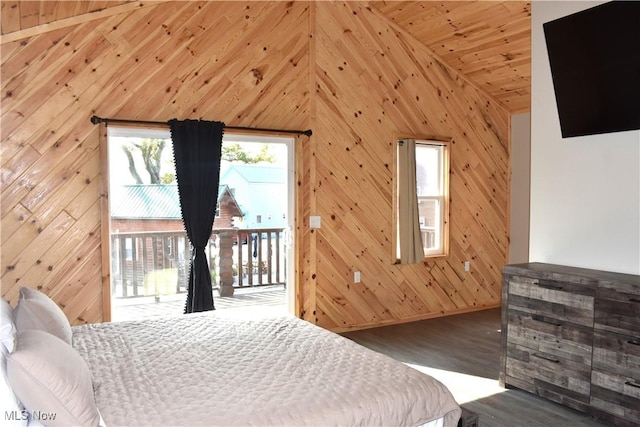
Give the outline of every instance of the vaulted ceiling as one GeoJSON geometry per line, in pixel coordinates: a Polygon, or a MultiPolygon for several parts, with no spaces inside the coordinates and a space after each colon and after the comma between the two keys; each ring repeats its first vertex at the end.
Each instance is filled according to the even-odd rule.
{"type": "MultiPolygon", "coordinates": [[[[530,43],[531,33],[530,17],[531,3],[526,1],[373,1],[369,4],[392,22],[405,30],[430,49],[448,65],[462,74],[470,81],[499,102],[511,112],[530,111],[531,55],[530,43]]],[[[119,13],[146,5],[139,1],[1,1],[1,32],[4,40],[11,34],[28,36],[66,24],[70,24],[81,15],[94,15],[119,13]]]]}
{"type": "Polygon", "coordinates": [[[372,1],[372,6],[379,10],[389,19],[404,29],[429,48],[447,64],[464,75],[484,91],[499,101],[511,112],[530,111],[531,57],[531,6],[530,2],[512,1],[372,1]]]}

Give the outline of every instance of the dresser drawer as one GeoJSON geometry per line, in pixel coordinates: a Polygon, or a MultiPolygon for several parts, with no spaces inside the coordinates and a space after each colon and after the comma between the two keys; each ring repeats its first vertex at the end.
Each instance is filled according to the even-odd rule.
{"type": "Polygon", "coordinates": [[[516,310],[508,310],[507,342],[528,348],[534,351],[542,352],[559,358],[566,359],[588,366],[591,364],[592,356],[593,330],[589,327],[583,325],[570,323],[550,317],[516,310]]]}
{"type": "Polygon", "coordinates": [[[603,331],[596,330],[594,333],[593,350],[593,368],[609,372],[624,376],[633,377],[640,381],[640,331],[638,331],[636,336],[630,335],[624,335],[603,331]]]}
{"type": "Polygon", "coordinates": [[[613,373],[601,371],[599,368],[592,371],[592,377],[591,398],[590,402],[591,406],[635,424],[640,424],[640,379],[619,375],[613,373]]]}
{"type": "Polygon", "coordinates": [[[553,280],[527,277],[515,275],[508,278],[508,309],[514,308],[523,311],[534,313],[569,323],[573,323],[593,327],[593,321],[595,290],[595,284],[563,282],[553,280]]]}
{"type": "Polygon", "coordinates": [[[607,330],[624,334],[632,334],[640,332],[640,282],[636,285],[630,283],[626,283],[618,289],[611,286],[601,286],[597,291],[597,296],[595,304],[595,313],[594,318],[595,328],[607,330]]]}
{"type": "Polygon", "coordinates": [[[591,370],[590,366],[570,360],[564,359],[552,354],[509,343],[507,347],[506,376],[509,384],[509,377],[517,379],[519,384],[523,383],[529,385],[525,389],[532,391],[542,396],[546,396],[550,392],[556,395],[561,395],[581,403],[588,404],[590,391],[591,370]]]}

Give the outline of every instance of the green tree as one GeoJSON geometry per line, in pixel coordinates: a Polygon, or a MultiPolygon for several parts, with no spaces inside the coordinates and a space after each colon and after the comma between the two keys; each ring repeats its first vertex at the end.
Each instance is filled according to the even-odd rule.
{"type": "Polygon", "coordinates": [[[275,156],[271,153],[269,153],[269,145],[267,144],[262,145],[260,152],[254,155],[251,155],[245,151],[244,151],[240,143],[235,143],[231,144],[224,144],[222,147],[222,159],[231,162],[239,162],[247,164],[255,164],[260,162],[275,163],[275,156]]]}
{"type": "Polygon", "coordinates": [[[167,184],[172,182],[176,178],[170,174],[160,175],[162,153],[168,140],[155,138],[142,138],[138,140],[131,140],[129,144],[122,145],[122,148],[128,160],[129,171],[136,183],[137,184],[143,184],[143,180],[138,172],[134,158],[134,153],[139,153],[142,157],[145,168],[149,176],[149,183],[154,184],[167,184]]]}

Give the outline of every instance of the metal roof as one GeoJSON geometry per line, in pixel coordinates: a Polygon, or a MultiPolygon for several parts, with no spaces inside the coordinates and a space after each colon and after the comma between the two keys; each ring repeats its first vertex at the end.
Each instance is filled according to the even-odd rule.
{"type": "MultiPolygon", "coordinates": [[[[111,193],[111,218],[144,219],[182,219],[177,185],[153,184],[143,184],[139,185],[127,185],[120,187],[111,193]]],[[[226,185],[220,185],[218,189],[218,201],[228,188],[226,185]]]]}

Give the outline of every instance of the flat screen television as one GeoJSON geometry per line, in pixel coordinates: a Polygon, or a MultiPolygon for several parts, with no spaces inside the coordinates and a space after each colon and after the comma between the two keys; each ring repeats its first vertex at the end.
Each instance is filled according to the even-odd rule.
{"type": "Polygon", "coordinates": [[[640,1],[626,1],[622,0],[605,3],[543,24],[561,130],[562,138],[640,129],[640,1]]]}

